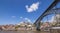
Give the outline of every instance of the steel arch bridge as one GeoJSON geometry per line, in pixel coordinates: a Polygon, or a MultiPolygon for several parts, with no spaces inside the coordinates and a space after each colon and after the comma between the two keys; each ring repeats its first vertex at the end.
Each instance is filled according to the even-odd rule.
{"type": "Polygon", "coordinates": [[[58,14],[59,13],[60,15],[60,7],[58,8],[53,8],[56,7],[57,4],[60,3],[60,0],[54,0],[54,1],[47,9],[40,17],[36,20],[34,24],[36,25],[36,29],[39,30],[40,30],[40,23],[43,18],[48,15],[51,14],[57,13],[58,14]]]}

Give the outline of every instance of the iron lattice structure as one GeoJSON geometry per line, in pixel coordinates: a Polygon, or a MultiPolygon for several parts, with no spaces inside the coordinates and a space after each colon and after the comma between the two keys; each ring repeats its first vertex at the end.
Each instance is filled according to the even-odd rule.
{"type": "Polygon", "coordinates": [[[36,20],[34,24],[35,24],[38,30],[40,27],[40,23],[42,19],[46,16],[50,14],[59,13],[60,15],[60,8],[53,8],[56,7],[57,4],[60,3],[60,0],[54,0],[54,1],[47,9],[40,17],[36,20]]]}

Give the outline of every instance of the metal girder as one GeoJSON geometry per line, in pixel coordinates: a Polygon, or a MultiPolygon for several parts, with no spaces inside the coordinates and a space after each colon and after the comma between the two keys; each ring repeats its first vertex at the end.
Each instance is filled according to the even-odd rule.
{"type": "Polygon", "coordinates": [[[56,8],[56,9],[49,10],[49,12],[46,12],[41,18],[40,16],[40,20],[37,22],[39,22],[46,16],[50,14],[56,14],[54,13],[60,14],[60,8],[56,8]]]}
{"type": "Polygon", "coordinates": [[[60,2],[60,0],[55,0],[47,9],[40,17],[36,20],[34,24],[39,24],[44,17],[48,15],[53,13],[55,11],[53,10],[58,10],[59,9],[60,11],[60,8],[54,9],[52,8],[55,7],[58,2],[60,2]]]}
{"type": "Polygon", "coordinates": [[[57,9],[52,9],[48,11],[50,12],[46,12],[43,16],[46,16],[50,14],[54,14],[57,13],[58,14],[59,13],[60,15],[60,8],[55,8],[57,9]]]}

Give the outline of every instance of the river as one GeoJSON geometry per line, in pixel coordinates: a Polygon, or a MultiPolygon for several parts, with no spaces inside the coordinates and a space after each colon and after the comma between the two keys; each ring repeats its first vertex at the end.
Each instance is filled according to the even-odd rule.
{"type": "Polygon", "coordinates": [[[48,33],[50,32],[46,32],[34,31],[0,31],[0,33],[48,33]]]}

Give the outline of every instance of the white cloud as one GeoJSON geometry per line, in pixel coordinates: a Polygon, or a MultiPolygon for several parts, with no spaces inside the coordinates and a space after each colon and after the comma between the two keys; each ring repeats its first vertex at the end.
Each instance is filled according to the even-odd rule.
{"type": "Polygon", "coordinates": [[[16,16],[11,16],[12,18],[16,18],[16,16]]]}
{"type": "Polygon", "coordinates": [[[35,22],[35,21],[36,20],[32,21],[35,22]]]}
{"type": "Polygon", "coordinates": [[[30,6],[27,5],[25,6],[27,10],[27,12],[32,12],[37,10],[39,6],[39,2],[35,3],[34,3],[30,6]]]}
{"type": "Polygon", "coordinates": [[[50,20],[49,18],[48,20],[46,19],[43,21],[40,22],[51,22],[55,21],[54,18],[54,16],[52,16],[50,20]]]}
{"type": "Polygon", "coordinates": [[[60,19],[59,21],[60,15],[58,13],[56,16],[52,16],[52,18],[48,21],[51,22],[55,22],[60,21],[60,19]]]}
{"type": "Polygon", "coordinates": [[[32,21],[28,18],[25,18],[26,21],[30,22],[32,21]]]}
{"type": "Polygon", "coordinates": [[[54,20],[54,16],[52,16],[50,20],[49,21],[49,22],[53,22],[54,20]]]}
{"type": "Polygon", "coordinates": [[[19,17],[22,18],[24,17],[19,17]]]}

